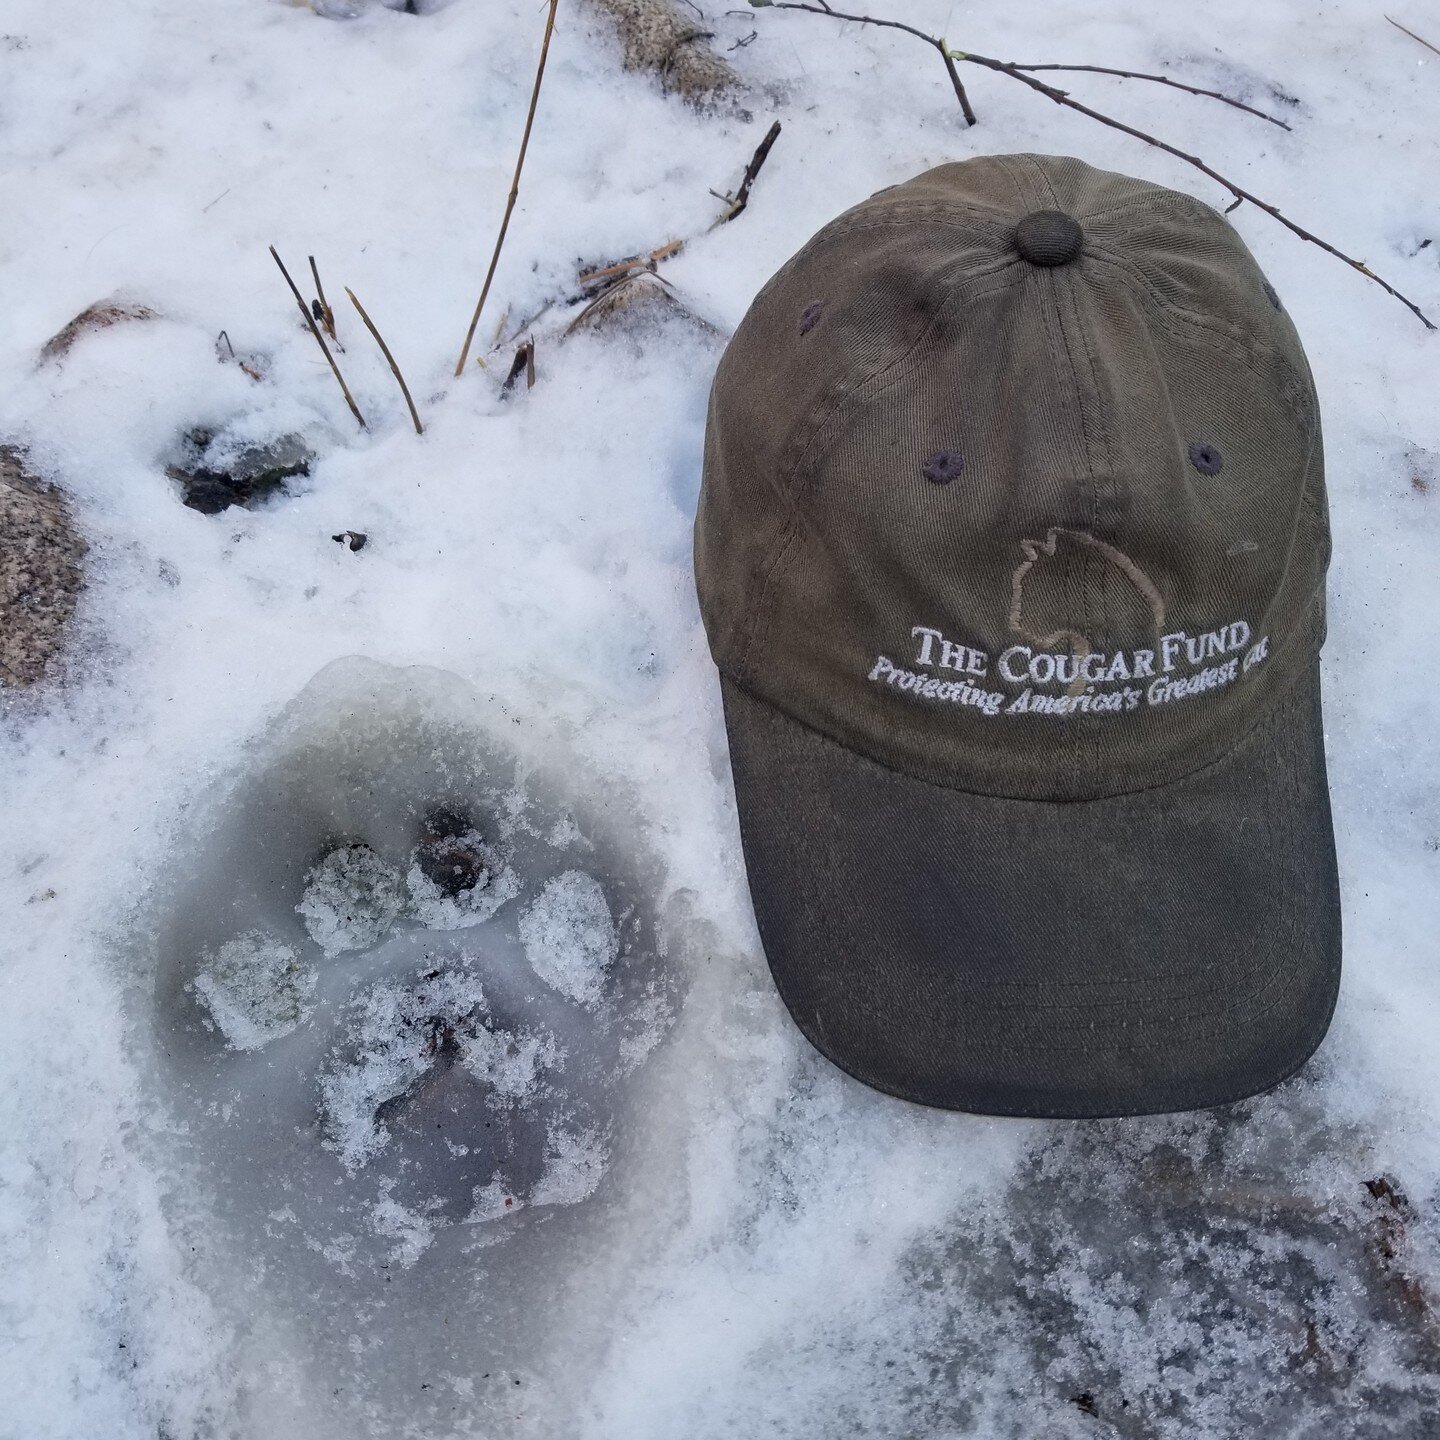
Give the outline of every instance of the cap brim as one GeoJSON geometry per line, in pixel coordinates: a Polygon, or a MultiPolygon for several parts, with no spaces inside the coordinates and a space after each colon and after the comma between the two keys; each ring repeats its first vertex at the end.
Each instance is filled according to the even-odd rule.
{"type": "Polygon", "coordinates": [[[760,935],[780,994],[805,1036],[834,1063],[871,1087],[920,1103],[978,1113],[1090,1118],[1212,1107],[1266,1090],[1298,1069],[1321,1042],[1333,1012],[1340,971],[1340,909],[1322,738],[1318,664],[1225,759],[1173,784],[1113,798],[1050,803],[965,793],[920,781],[859,756],[721,678],[745,857],[760,935]]]}

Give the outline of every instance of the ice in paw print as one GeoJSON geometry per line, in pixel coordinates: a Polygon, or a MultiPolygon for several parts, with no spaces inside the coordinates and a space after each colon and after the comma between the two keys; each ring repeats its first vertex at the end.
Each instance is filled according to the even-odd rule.
{"type": "Polygon", "coordinates": [[[540,979],[568,998],[592,1008],[600,1003],[605,976],[619,954],[619,933],[601,885],[592,875],[573,869],[549,880],[522,917],[518,928],[528,962],[540,979]]]}
{"type": "Polygon", "coordinates": [[[314,969],[301,964],[294,949],[253,930],[230,941],[203,957],[202,965],[190,987],[207,1010],[226,1042],[237,1050],[254,1050],[294,1030],[313,1011],[307,1000],[313,994],[318,977],[314,969]]]}
{"type": "Polygon", "coordinates": [[[567,757],[516,751],[507,729],[496,736],[477,721],[486,704],[468,685],[445,673],[343,660],[323,670],[246,758],[239,778],[201,811],[191,869],[177,874],[157,925],[154,1082],[175,1114],[179,1159],[211,1180],[218,1264],[260,1268],[277,1311],[309,1315],[310,1342],[355,1399],[403,1392],[405,1366],[433,1366],[454,1345],[456,1374],[471,1369],[477,1334],[497,1372],[541,1319],[524,1301],[573,1242],[604,1223],[596,1204],[625,1183],[615,1157],[631,1150],[633,1089],[678,1011],[677,944],[656,910],[657,873],[636,830],[633,810],[567,757]],[[382,1358],[357,1363],[349,1337],[383,1331],[382,1358]],[[414,1327],[413,1344],[396,1342],[396,1324],[414,1327]]]}
{"type": "Polygon", "coordinates": [[[306,887],[296,909],[305,921],[307,932],[328,958],[373,944],[388,932],[406,907],[402,878],[365,843],[351,843],[330,851],[306,874],[306,887]]]}
{"type": "Polygon", "coordinates": [[[581,1064],[569,1066],[562,1018],[519,1001],[516,994],[482,981],[480,968],[463,956],[450,965],[379,982],[357,997],[344,1036],[323,1065],[320,1087],[324,1140],[352,1177],[371,1169],[382,1176],[386,1196],[429,1224],[480,1224],[504,1218],[531,1204],[572,1204],[589,1197],[601,1178],[609,1118],[594,1102],[594,1079],[581,1064]]]}
{"type": "Polygon", "coordinates": [[[365,843],[344,843],[326,852],[305,876],[305,888],[297,909],[311,938],[330,959],[344,952],[373,946],[406,919],[432,929],[457,929],[483,922],[519,891],[519,881],[472,823],[446,808],[425,816],[406,871],[388,864],[365,843]]]}

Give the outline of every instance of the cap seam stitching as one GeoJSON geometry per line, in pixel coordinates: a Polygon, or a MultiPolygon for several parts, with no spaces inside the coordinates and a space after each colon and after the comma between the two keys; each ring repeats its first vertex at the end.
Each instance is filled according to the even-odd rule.
{"type": "MultiPolygon", "coordinates": [[[[1071,340],[1062,309],[1062,299],[1067,302],[1083,344],[1083,332],[1073,294],[1073,278],[1069,281],[1048,270],[1044,279],[1050,291],[1053,313],[1069,369],[1084,448],[1084,465],[1080,480],[1082,502],[1088,506],[1088,529],[1094,534],[1098,512],[1098,493],[1095,475],[1098,452],[1071,340]]],[[[1094,631],[1093,612],[1094,561],[1087,551],[1068,556],[1066,563],[1067,590],[1075,567],[1078,563],[1078,587],[1086,637],[1094,631]]],[[[1063,733],[1069,738],[1071,782],[1073,788],[1079,790],[1083,756],[1086,752],[1086,736],[1078,717],[1067,717],[1063,733]]],[[[1033,173],[1040,202],[1059,209],[1059,202],[1047,171],[1032,157],[1019,157],[1033,173]]],[[[1092,364],[1091,382],[1098,400],[1092,364]]],[[[1047,329],[1053,315],[1046,311],[1047,329]]],[[[1098,738],[1091,744],[1098,747],[1098,738]]]]}
{"type": "Polygon", "coordinates": [[[1261,331],[1253,329],[1225,329],[1212,323],[1198,312],[1169,300],[1157,289],[1141,269],[1114,251],[1103,247],[1087,250],[1087,258],[1121,272],[1123,276],[1133,280],[1154,304],[1162,323],[1174,321],[1198,331],[1232,347],[1229,358],[1239,358],[1257,378],[1265,379],[1251,362],[1247,351],[1256,351],[1283,362],[1293,371],[1297,368],[1284,350],[1265,339],[1261,331]]]}
{"type": "Polygon", "coordinates": [[[1207,324],[1195,313],[1166,301],[1135,268],[1095,251],[1092,256],[1097,262],[1117,269],[1137,282],[1156,306],[1156,313],[1149,318],[1174,340],[1191,343],[1219,342],[1208,345],[1211,350],[1242,366],[1248,374],[1268,388],[1273,389],[1273,377],[1265,375],[1254,362],[1253,354],[1263,355],[1285,371],[1301,396],[1311,395],[1311,401],[1302,408],[1282,389],[1280,398],[1297,424],[1309,431],[1312,421],[1318,424],[1318,399],[1313,394],[1313,385],[1284,350],[1259,338],[1258,332],[1244,332],[1252,344],[1246,345],[1245,339],[1207,324]]]}

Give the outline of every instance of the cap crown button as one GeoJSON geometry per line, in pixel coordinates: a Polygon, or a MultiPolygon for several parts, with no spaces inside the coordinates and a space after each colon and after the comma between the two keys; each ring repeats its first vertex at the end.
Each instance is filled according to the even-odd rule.
{"type": "Polygon", "coordinates": [[[1050,267],[1068,263],[1079,255],[1083,245],[1084,233],[1077,221],[1066,213],[1055,210],[1043,210],[1029,213],[1017,224],[1014,236],[1016,248],[1024,259],[1037,266],[1050,267]]]}

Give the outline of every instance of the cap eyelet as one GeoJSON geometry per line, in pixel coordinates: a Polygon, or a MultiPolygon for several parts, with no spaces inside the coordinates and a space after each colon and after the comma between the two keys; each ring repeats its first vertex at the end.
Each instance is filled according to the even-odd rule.
{"type": "Polygon", "coordinates": [[[807,305],[800,315],[798,327],[799,336],[805,336],[818,322],[821,317],[824,307],[822,301],[816,300],[807,305]]]}
{"type": "Polygon", "coordinates": [[[922,467],[922,475],[931,482],[938,485],[948,484],[963,472],[965,466],[964,457],[956,450],[938,450],[929,456],[922,467]]]}
{"type": "Polygon", "coordinates": [[[1221,471],[1223,463],[1220,453],[1214,446],[1201,442],[1192,442],[1188,448],[1188,457],[1195,470],[1205,476],[1213,476],[1221,471]]]}

